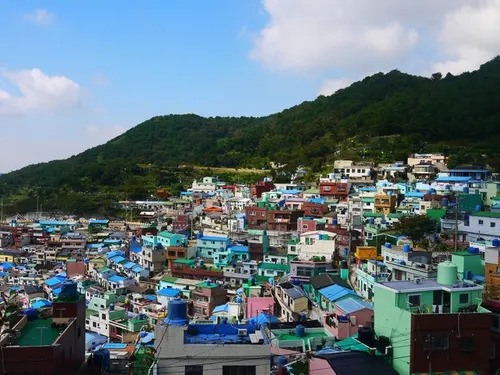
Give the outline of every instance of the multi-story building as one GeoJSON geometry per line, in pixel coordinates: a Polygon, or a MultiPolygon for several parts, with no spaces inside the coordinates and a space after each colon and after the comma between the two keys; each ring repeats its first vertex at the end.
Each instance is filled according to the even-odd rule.
{"type": "Polygon", "coordinates": [[[204,258],[213,258],[214,254],[220,252],[226,252],[228,247],[231,245],[231,239],[227,237],[209,236],[199,236],[197,240],[197,256],[204,258]]]}
{"type": "Polygon", "coordinates": [[[448,261],[439,264],[438,279],[418,279],[414,281],[394,281],[375,284],[375,292],[374,309],[375,313],[374,324],[376,335],[385,342],[392,352],[392,362],[394,369],[403,375],[426,372],[469,371],[487,374],[489,370],[491,313],[481,307],[483,287],[470,282],[457,282],[457,267],[448,261]]]}
{"type": "Polygon", "coordinates": [[[297,248],[299,260],[311,260],[316,257],[324,261],[332,261],[336,247],[335,241],[336,237],[336,234],[328,231],[316,231],[312,232],[308,232],[300,234],[298,248],[297,248]]]}
{"type": "Polygon", "coordinates": [[[387,242],[386,244],[381,246],[381,254],[388,271],[391,271],[391,280],[410,280],[422,278],[433,278],[437,276],[437,269],[432,259],[432,252],[411,250],[410,245],[398,246],[394,246],[387,242]]]}
{"type": "Polygon", "coordinates": [[[299,286],[289,282],[286,282],[275,285],[274,294],[278,302],[278,314],[282,320],[287,322],[298,321],[301,313],[308,313],[308,303],[309,301],[306,292],[299,286]]]}
{"type": "Polygon", "coordinates": [[[247,223],[248,229],[267,230],[267,209],[264,207],[250,206],[245,209],[247,223]]]}
{"type": "Polygon", "coordinates": [[[500,212],[492,212],[481,211],[472,213],[462,221],[459,222],[458,231],[464,236],[466,241],[493,240],[500,237],[500,212]]]}
{"type": "Polygon", "coordinates": [[[304,216],[304,212],[298,210],[294,211],[284,210],[269,210],[267,214],[268,229],[271,231],[275,231],[288,232],[297,230],[297,218],[304,216]]]}
{"type": "Polygon", "coordinates": [[[175,246],[171,246],[166,249],[167,268],[170,269],[173,267],[173,261],[177,259],[190,259],[196,256],[197,251],[196,247],[187,247],[175,246]]]}
{"type": "Polygon", "coordinates": [[[226,291],[218,284],[208,280],[199,284],[198,284],[191,294],[193,302],[193,306],[195,315],[207,316],[211,315],[214,308],[219,305],[226,303],[226,291]]]}
{"type": "Polygon", "coordinates": [[[395,195],[381,194],[379,193],[374,196],[374,212],[376,213],[380,213],[386,215],[387,215],[395,210],[397,202],[397,196],[395,195]]]}
{"type": "MultiPolygon", "coordinates": [[[[205,177],[200,181],[194,180],[192,184],[192,186],[190,190],[194,193],[208,193],[213,192],[217,189],[217,185],[216,181],[214,177],[205,177]]],[[[224,183],[221,184],[224,185],[224,183]]]]}
{"type": "Polygon", "coordinates": [[[311,277],[316,276],[332,270],[331,262],[324,261],[298,260],[291,260],[290,263],[290,278],[298,280],[307,283],[309,282],[311,277]]]}
{"type": "Polygon", "coordinates": [[[332,198],[342,200],[346,200],[349,195],[349,184],[346,182],[320,182],[320,193],[321,197],[332,198]]]}
{"type": "Polygon", "coordinates": [[[141,251],[137,252],[131,252],[130,255],[131,260],[146,269],[153,273],[157,273],[162,271],[165,267],[166,261],[166,254],[167,250],[161,246],[157,246],[153,247],[143,246],[141,251]]]}
{"type": "Polygon", "coordinates": [[[192,375],[204,374],[209,375],[228,375],[239,374],[268,375],[271,370],[271,350],[268,342],[256,325],[210,324],[187,324],[186,302],[173,300],[168,307],[169,316],[160,324],[156,325],[155,336],[165,339],[155,341],[157,362],[155,366],[158,373],[169,375],[187,374],[192,375]],[[176,315],[172,318],[171,311],[175,311],[176,315]]]}

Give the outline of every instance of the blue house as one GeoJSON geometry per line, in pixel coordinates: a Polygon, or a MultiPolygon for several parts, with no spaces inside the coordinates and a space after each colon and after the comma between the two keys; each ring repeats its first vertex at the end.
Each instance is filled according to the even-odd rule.
{"type": "Polygon", "coordinates": [[[213,258],[216,252],[225,252],[230,245],[232,241],[227,237],[204,236],[200,236],[197,240],[197,256],[207,258],[213,258]]]}

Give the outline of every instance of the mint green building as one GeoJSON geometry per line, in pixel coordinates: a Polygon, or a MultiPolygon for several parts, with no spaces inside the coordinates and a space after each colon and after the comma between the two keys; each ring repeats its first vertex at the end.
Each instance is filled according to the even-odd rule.
{"type": "Polygon", "coordinates": [[[467,251],[461,251],[452,254],[451,262],[457,266],[457,275],[459,280],[471,280],[473,276],[484,276],[485,268],[483,262],[479,253],[471,253],[467,251]]]}
{"type": "MultiPolygon", "coordinates": [[[[409,281],[398,281],[375,283],[374,288],[374,327],[377,337],[387,337],[392,348],[392,366],[402,375],[414,373],[410,368],[412,346],[417,345],[413,350],[422,350],[422,344],[417,342],[418,335],[412,327],[418,326],[417,322],[421,321],[422,316],[434,316],[435,322],[447,322],[452,319],[454,325],[461,314],[476,313],[488,313],[488,311],[481,307],[483,287],[470,282],[457,280],[458,267],[449,261],[438,264],[438,279],[421,279],[409,281]],[[452,314],[456,314],[456,319],[452,314]]],[[[450,362],[451,370],[463,370],[454,368],[454,364],[450,362]]],[[[450,334],[449,339],[451,343],[455,338],[450,334]]],[[[442,327],[445,332],[449,331],[446,327],[442,327]]]]}

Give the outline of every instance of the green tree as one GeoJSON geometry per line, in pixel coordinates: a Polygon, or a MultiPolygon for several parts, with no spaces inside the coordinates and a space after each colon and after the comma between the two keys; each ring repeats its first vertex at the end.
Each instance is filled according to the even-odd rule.
{"type": "Polygon", "coordinates": [[[432,219],[425,215],[416,215],[412,216],[406,216],[401,218],[394,226],[394,231],[406,235],[412,242],[413,248],[418,243],[424,240],[425,236],[435,232],[436,228],[436,224],[432,219]]]}

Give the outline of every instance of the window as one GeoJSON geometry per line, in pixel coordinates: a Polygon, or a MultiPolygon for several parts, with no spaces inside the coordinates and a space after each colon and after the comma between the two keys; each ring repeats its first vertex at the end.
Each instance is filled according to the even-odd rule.
{"type": "Polygon", "coordinates": [[[104,313],[101,314],[101,319],[106,320],[106,314],[104,313]]]}
{"type": "Polygon", "coordinates": [[[331,186],[323,186],[323,191],[326,192],[330,192],[331,190],[331,186]]]}
{"type": "Polygon", "coordinates": [[[460,350],[463,352],[473,352],[474,350],[475,345],[475,341],[473,337],[461,337],[460,340],[460,350]]]}
{"type": "Polygon", "coordinates": [[[496,225],[496,223],[494,222],[490,222],[490,227],[495,227],[496,225]]]}
{"type": "Polygon", "coordinates": [[[190,366],[185,366],[185,375],[203,375],[203,366],[201,365],[188,365],[190,366]]]}
{"type": "Polygon", "coordinates": [[[461,304],[465,304],[469,302],[469,294],[467,293],[461,293],[459,296],[459,303],[461,304]]]}
{"type": "Polygon", "coordinates": [[[223,366],[223,375],[255,375],[256,373],[256,366],[223,366]]]}
{"type": "Polygon", "coordinates": [[[445,350],[449,348],[449,336],[447,335],[433,334],[427,334],[429,335],[424,335],[423,340],[423,346],[424,350],[445,350]]]}
{"type": "Polygon", "coordinates": [[[408,295],[408,301],[409,307],[419,307],[421,304],[421,295],[419,294],[411,294],[413,295],[408,295]]]}
{"type": "Polygon", "coordinates": [[[483,220],[479,220],[478,223],[479,225],[483,225],[484,221],[483,220]]]}

